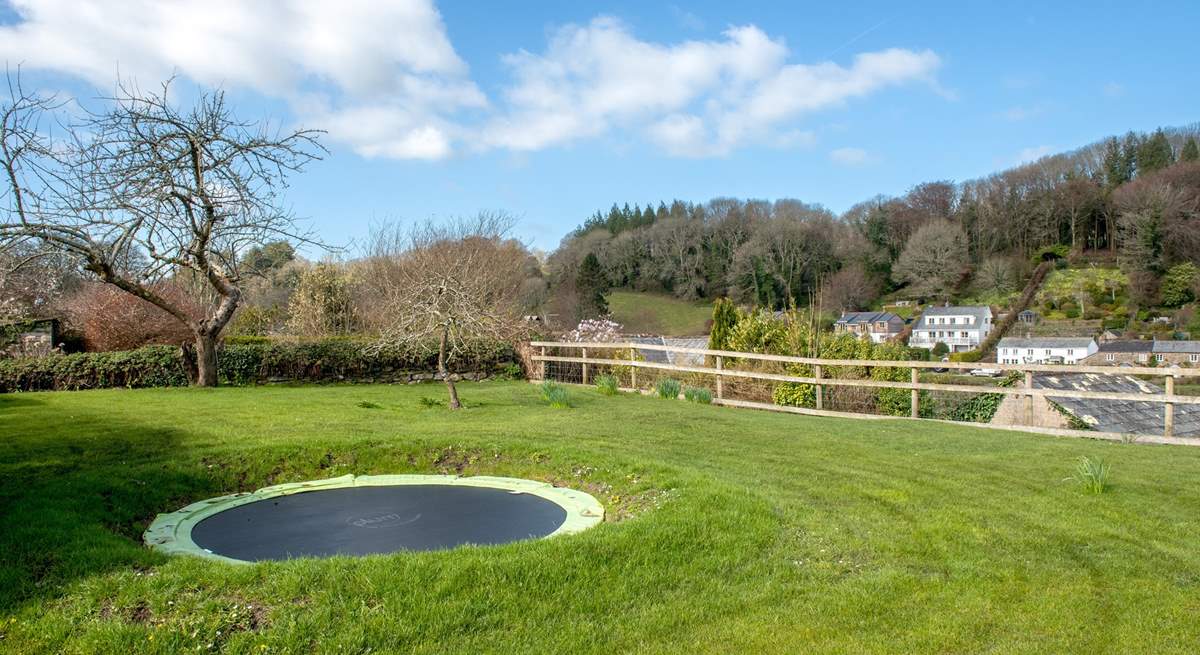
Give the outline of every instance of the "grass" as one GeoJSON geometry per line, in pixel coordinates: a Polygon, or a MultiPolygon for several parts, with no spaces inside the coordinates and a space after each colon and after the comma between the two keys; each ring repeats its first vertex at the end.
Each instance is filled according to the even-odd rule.
{"type": "Polygon", "coordinates": [[[922,422],[818,418],[661,401],[637,395],[574,394],[571,412],[548,409],[534,384],[491,382],[459,385],[467,410],[424,408],[420,399],[442,391],[427,385],[118,390],[0,396],[0,653],[344,652],[447,653],[600,653],[1191,652],[1200,636],[1200,488],[1191,483],[1200,468],[1198,449],[1054,438],[922,422]],[[591,492],[608,507],[607,523],[577,536],[446,552],[234,566],[188,558],[167,558],[141,547],[139,535],[154,515],[203,498],[272,484],[344,475],[410,472],[512,475],[553,481],[591,492]],[[1085,494],[1064,477],[1080,457],[1104,458],[1119,474],[1119,484],[1100,495],[1085,494]]]}
{"type": "Polygon", "coordinates": [[[607,396],[618,394],[619,386],[617,378],[612,375],[607,374],[603,374],[595,377],[595,386],[600,393],[607,396]]]}
{"type": "Polygon", "coordinates": [[[1098,457],[1092,457],[1084,455],[1078,460],[1073,478],[1087,493],[1098,494],[1104,493],[1109,487],[1110,466],[1098,457]]]}
{"type": "Polygon", "coordinates": [[[638,292],[623,290],[614,290],[608,296],[609,308],[614,320],[622,325],[625,332],[651,334],[667,336],[701,336],[708,334],[707,323],[712,317],[712,305],[708,302],[697,302],[682,300],[666,294],[638,292]]]}
{"type": "Polygon", "coordinates": [[[655,387],[656,392],[659,397],[665,399],[677,399],[681,391],[681,384],[678,380],[671,378],[659,379],[655,387]]]}
{"type": "Polygon", "coordinates": [[[565,409],[570,408],[569,394],[566,387],[558,383],[548,380],[541,383],[542,399],[549,407],[557,409],[565,409]]]}

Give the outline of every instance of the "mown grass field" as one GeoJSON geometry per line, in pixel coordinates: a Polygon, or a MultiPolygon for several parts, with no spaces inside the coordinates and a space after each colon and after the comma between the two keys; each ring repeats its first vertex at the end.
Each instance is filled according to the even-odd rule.
{"type": "Polygon", "coordinates": [[[0,396],[0,651],[20,653],[350,652],[423,653],[912,653],[1190,653],[1200,639],[1200,450],[1055,438],[927,423],[809,418],[571,389],[572,409],[544,407],[533,384],[493,382],[461,385],[468,409],[458,413],[422,406],[421,398],[442,396],[440,386],[336,386],[94,391],[0,396]],[[277,483],[343,475],[406,472],[492,473],[555,481],[590,491],[608,506],[609,521],[580,535],[487,548],[241,566],[157,555],[141,546],[140,533],[154,515],[206,497],[277,483]],[[1080,455],[1101,456],[1112,465],[1112,488],[1102,495],[1085,494],[1068,477],[1080,455]]]}
{"type": "Polygon", "coordinates": [[[624,326],[624,331],[628,333],[639,333],[669,336],[702,336],[708,333],[706,322],[712,318],[712,303],[683,300],[664,294],[616,290],[608,295],[609,308],[614,320],[624,326]]]}

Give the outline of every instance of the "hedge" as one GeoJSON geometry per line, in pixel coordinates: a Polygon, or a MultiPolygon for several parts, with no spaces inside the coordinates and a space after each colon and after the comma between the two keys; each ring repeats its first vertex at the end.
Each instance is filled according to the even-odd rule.
{"type": "MultiPolygon", "coordinates": [[[[257,343],[225,343],[218,354],[218,376],[222,384],[246,385],[285,381],[316,382],[348,381],[369,382],[399,382],[432,378],[438,355],[433,347],[378,349],[369,341],[344,339],[257,343]]],[[[87,389],[117,387],[155,387],[186,386],[188,382],[179,348],[160,345],[126,351],[54,355],[38,358],[0,360],[0,392],[87,389]]],[[[520,371],[512,345],[497,342],[473,344],[464,354],[450,360],[450,371],[477,377],[501,375],[516,376],[520,371]]]]}

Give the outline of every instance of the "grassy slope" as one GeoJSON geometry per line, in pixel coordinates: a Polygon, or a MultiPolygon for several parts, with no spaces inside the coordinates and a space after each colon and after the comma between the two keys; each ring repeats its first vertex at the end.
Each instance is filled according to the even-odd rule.
{"type": "Polygon", "coordinates": [[[667,336],[699,336],[707,334],[706,323],[712,316],[712,303],[686,301],[663,294],[615,290],[608,295],[609,307],[615,321],[622,324],[626,332],[657,334],[667,336]]]}
{"type": "Polygon", "coordinates": [[[108,391],[0,396],[0,652],[194,652],[210,648],[230,652],[487,652],[1191,652],[1200,636],[1200,487],[1200,450],[1059,439],[924,423],[855,421],[772,414],[573,389],[574,409],[553,411],[539,404],[536,387],[519,382],[462,385],[469,411],[422,410],[419,398],[441,393],[438,387],[349,386],[108,391]],[[636,515],[569,538],[438,553],[235,566],[150,553],[137,540],[151,516],[208,496],[270,484],[346,474],[459,470],[557,480],[591,490],[616,513],[636,515]],[[1086,496],[1064,479],[1082,454],[1101,455],[1113,464],[1114,487],[1107,495],[1086,496]]]}

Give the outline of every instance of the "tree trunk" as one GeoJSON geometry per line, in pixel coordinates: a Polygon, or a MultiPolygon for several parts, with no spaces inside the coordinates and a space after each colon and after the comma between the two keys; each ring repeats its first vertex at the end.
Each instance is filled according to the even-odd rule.
{"type": "Polygon", "coordinates": [[[206,387],[214,387],[218,385],[217,370],[217,337],[209,334],[201,334],[195,336],[194,344],[188,344],[183,347],[183,358],[189,381],[193,386],[206,387]]]}
{"type": "Polygon", "coordinates": [[[446,365],[448,342],[448,334],[446,329],[443,329],[440,340],[438,360],[438,372],[443,379],[447,387],[449,397],[449,401],[448,405],[451,410],[456,410],[461,408],[461,404],[453,381],[450,375],[446,365]]]}

